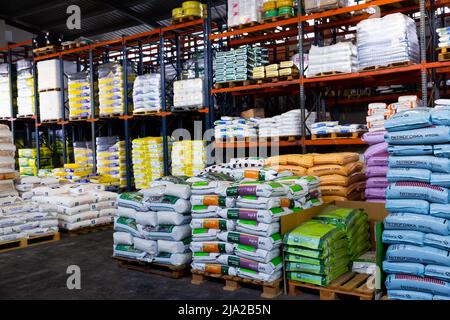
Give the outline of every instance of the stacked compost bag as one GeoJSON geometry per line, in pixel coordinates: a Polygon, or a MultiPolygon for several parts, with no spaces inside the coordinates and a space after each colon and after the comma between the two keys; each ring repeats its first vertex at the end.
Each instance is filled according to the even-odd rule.
{"type": "Polygon", "coordinates": [[[366,178],[363,172],[363,163],[359,161],[359,154],[355,153],[344,152],[342,153],[312,154],[314,165],[307,170],[307,175],[318,176],[320,179],[320,187],[324,202],[354,200],[362,200],[364,191],[366,178]]]}
{"type": "Polygon", "coordinates": [[[40,186],[23,195],[24,198],[30,198],[35,202],[44,207],[45,212],[53,212],[57,214],[60,229],[73,230],[112,223],[113,217],[117,211],[117,194],[112,192],[104,191],[104,186],[97,184],[82,183],[84,184],[67,184],[59,186],[40,186]]]}
{"type": "Polygon", "coordinates": [[[350,270],[351,262],[366,252],[370,248],[368,216],[361,210],[357,209],[340,208],[335,206],[328,206],[311,220],[303,223],[285,236],[283,241],[284,245],[286,270],[288,279],[303,282],[324,286],[350,270]]]}
{"type": "MultiPolygon", "coordinates": [[[[193,253],[193,259],[192,268],[200,272],[207,272],[224,275],[234,276],[267,282],[272,282],[281,278],[282,272],[280,221],[281,216],[321,203],[320,198],[312,198],[318,195],[318,179],[314,177],[296,177],[291,174],[277,179],[276,171],[256,167],[251,169],[242,169],[242,173],[237,180],[241,182],[233,182],[233,178],[222,174],[208,173],[189,179],[192,183],[192,238],[191,249],[193,253]]],[[[249,159],[242,162],[253,162],[249,159]]]]}
{"type": "Polygon", "coordinates": [[[386,197],[385,198],[386,189],[389,184],[386,177],[388,169],[388,145],[384,140],[385,131],[373,131],[375,132],[370,132],[363,135],[362,140],[369,144],[369,147],[364,154],[365,166],[365,174],[368,178],[366,182],[365,197],[368,202],[384,202],[386,197]]]}
{"type": "Polygon", "coordinates": [[[191,220],[191,205],[189,201],[191,193],[190,186],[182,180],[171,177],[166,177],[152,183],[149,189],[144,189],[139,192],[123,193],[118,197],[119,209],[114,221],[114,256],[153,263],[168,265],[180,266],[190,263],[192,255],[189,249],[189,244],[191,240],[191,228],[189,224],[191,220]]]}
{"type": "Polygon", "coordinates": [[[437,300],[450,299],[450,247],[449,243],[450,221],[449,189],[450,185],[450,107],[440,106],[434,109],[418,108],[398,113],[385,123],[387,131],[385,138],[389,145],[389,169],[386,177],[390,183],[386,191],[386,208],[389,213],[384,222],[383,242],[389,245],[382,270],[388,274],[385,282],[389,299],[437,300]]]}

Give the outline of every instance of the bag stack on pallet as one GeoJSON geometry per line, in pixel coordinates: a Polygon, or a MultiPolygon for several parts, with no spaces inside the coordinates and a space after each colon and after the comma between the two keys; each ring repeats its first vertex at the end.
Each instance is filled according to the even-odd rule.
{"type": "Polygon", "coordinates": [[[59,179],[60,183],[89,183],[89,177],[92,173],[93,167],[88,165],[83,165],[76,163],[67,163],[61,168],[57,168],[53,169],[53,176],[59,179]]]}
{"type": "Polygon", "coordinates": [[[134,139],[132,142],[132,157],[134,178],[136,189],[146,189],[150,187],[152,181],[162,177],[164,174],[164,167],[163,154],[162,137],[148,137],[144,138],[134,139]]]}
{"type": "Polygon", "coordinates": [[[117,211],[117,194],[112,192],[104,191],[104,186],[97,184],[92,184],[86,183],[84,184],[68,184],[54,187],[44,186],[34,188],[29,194],[25,194],[24,197],[32,196],[32,200],[44,206],[48,212],[56,212],[59,223],[61,229],[72,231],[78,229],[113,223],[113,218],[117,211]]]}
{"type": "Polygon", "coordinates": [[[171,155],[172,163],[172,175],[177,176],[186,176],[190,177],[194,176],[198,174],[205,168],[206,162],[206,144],[204,140],[183,140],[173,142],[171,155]]]}
{"type": "Polygon", "coordinates": [[[17,103],[18,109],[17,116],[26,116],[35,115],[34,89],[34,82],[32,68],[32,62],[26,59],[17,61],[17,103]]]}
{"type": "Polygon", "coordinates": [[[135,75],[130,65],[127,66],[128,84],[128,88],[129,92],[124,93],[123,65],[117,62],[101,64],[98,69],[99,89],[99,113],[100,117],[115,115],[125,115],[125,95],[128,95],[129,100],[128,105],[129,112],[132,112],[133,108],[132,97],[132,93],[133,83],[135,79],[135,75]]]}
{"type": "Polygon", "coordinates": [[[112,137],[96,137],[97,153],[97,172],[109,180],[111,185],[121,188],[126,187],[126,169],[125,142],[120,140],[116,135],[112,137]]]}
{"type": "Polygon", "coordinates": [[[43,186],[54,187],[60,186],[59,179],[52,177],[48,177],[26,176],[21,176],[15,180],[15,187],[19,194],[22,199],[27,200],[31,199],[32,195],[31,191],[35,188],[43,186]]]}
{"type": "Polygon", "coordinates": [[[37,62],[38,78],[39,102],[40,119],[41,121],[52,120],[59,120],[67,117],[67,110],[61,100],[62,92],[64,90],[64,97],[67,98],[67,75],[71,74],[76,72],[76,64],[69,61],[63,61],[64,76],[61,83],[61,65],[59,59],[53,59],[49,60],[41,61],[37,62]]]}
{"type": "Polygon", "coordinates": [[[387,176],[389,183],[386,193],[386,210],[390,213],[384,220],[383,242],[389,245],[383,265],[383,271],[388,273],[385,283],[389,299],[426,300],[450,300],[450,261],[449,257],[450,215],[449,205],[450,185],[450,108],[441,106],[433,109],[419,108],[398,113],[386,122],[387,133],[385,137],[389,145],[389,170],[387,176]]]}
{"type": "Polygon", "coordinates": [[[386,177],[388,169],[388,145],[384,140],[385,131],[373,131],[363,135],[362,140],[369,144],[369,147],[364,154],[365,166],[365,174],[368,178],[366,182],[365,197],[368,202],[385,202],[386,189],[389,184],[386,177]]]}
{"type": "MultiPolygon", "coordinates": [[[[86,71],[70,74],[68,80],[68,84],[69,112],[69,116],[71,119],[76,118],[89,118],[93,116],[91,110],[91,91],[90,74],[86,71]]],[[[94,88],[94,94],[97,95],[97,88],[94,88]]]]}
{"type": "Polygon", "coordinates": [[[366,125],[360,124],[339,124],[339,121],[326,121],[322,122],[316,122],[311,125],[311,134],[316,135],[326,135],[334,133],[343,134],[355,133],[367,131],[366,125]]]}
{"type": "Polygon", "coordinates": [[[94,161],[92,142],[88,141],[82,141],[78,142],[74,142],[73,145],[74,153],[74,157],[75,163],[79,164],[81,166],[88,166],[93,167],[93,159],[94,161]]]}
{"type": "Polygon", "coordinates": [[[307,13],[320,12],[325,10],[338,8],[341,7],[346,7],[350,4],[348,0],[319,0],[321,1],[314,0],[304,0],[305,12],[307,13]]]}
{"type": "Polygon", "coordinates": [[[204,105],[204,100],[203,79],[199,78],[191,79],[184,80],[174,81],[173,86],[173,110],[184,110],[201,109],[204,105]]]}
{"type": "Polygon", "coordinates": [[[214,123],[215,136],[216,140],[222,139],[233,138],[237,138],[258,137],[258,119],[252,118],[248,119],[235,117],[221,116],[220,120],[216,120],[214,123]]]}
{"type": "Polygon", "coordinates": [[[336,44],[322,47],[312,46],[309,52],[309,64],[305,74],[308,78],[321,75],[343,73],[349,73],[356,72],[358,68],[358,62],[356,46],[349,42],[341,42],[336,44]]]}
{"type": "Polygon", "coordinates": [[[189,249],[189,244],[191,240],[191,228],[188,224],[191,220],[191,207],[189,199],[191,193],[189,185],[176,183],[180,180],[164,179],[152,183],[151,188],[132,193],[124,193],[119,196],[119,208],[114,225],[114,256],[147,262],[168,265],[180,266],[190,263],[192,255],[189,249]]]}
{"type": "Polygon", "coordinates": [[[268,64],[268,52],[267,48],[253,47],[247,45],[237,49],[232,50],[225,52],[226,51],[217,52],[214,62],[215,74],[215,83],[220,83],[236,81],[244,81],[252,78],[253,68],[263,66],[268,64]]]}
{"type": "Polygon", "coordinates": [[[11,112],[11,106],[10,101],[11,95],[15,96],[15,93],[10,90],[9,64],[5,63],[0,65],[0,117],[11,118],[14,116],[11,112]]]}
{"type": "Polygon", "coordinates": [[[13,180],[16,178],[17,174],[15,170],[15,152],[16,148],[13,142],[13,137],[12,133],[7,125],[2,124],[0,127],[0,187],[0,197],[17,196],[18,194],[14,186],[13,180]]]}
{"type": "Polygon", "coordinates": [[[133,101],[134,113],[157,112],[161,111],[161,75],[157,73],[151,73],[138,76],[136,78],[133,85],[133,101]]]}
{"type": "Polygon", "coordinates": [[[439,37],[439,45],[438,43],[439,48],[441,48],[450,47],[450,27],[442,27],[444,28],[440,28],[436,29],[437,34],[439,37]]]}
{"type": "Polygon", "coordinates": [[[320,187],[324,202],[354,200],[361,200],[363,197],[366,177],[363,171],[363,163],[359,161],[359,154],[355,153],[344,152],[342,153],[315,154],[314,153],[313,158],[314,165],[307,170],[307,174],[320,177],[320,187]]]}
{"type": "Polygon", "coordinates": [[[209,173],[191,179],[192,183],[192,195],[191,199],[193,219],[191,223],[193,230],[191,248],[193,252],[193,259],[192,268],[202,273],[207,272],[214,274],[233,276],[266,282],[272,282],[281,278],[282,272],[280,222],[280,216],[308,207],[308,203],[320,204],[320,201],[313,202],[310,195],[313,191],[313,180],[296,177],[292,175],[270,181],[276,177],[276,171],[269,175],[269,170],[255,168],[242,170],[241,182],[233,183],[231,176],[227,179],[222,176],[209,173]]]}
{"type": "Polygon", "coordinates": [[[262,8],[263,0],[254,0],[250,1],[246,0],[228,0],[228,16],[227,23],[228,27],[233,27],[250,23],[255,22],[259,22],[262,17],[262,8]]]}
{"type": "Polygon", "coordinates": [[[365,19],[357,24],[357,37],[358,63],[359,71],[369,67],[384,67],[396,63],[420,63],[419,45],[415,21],[406,15],[399,13],[393,13],[380,18],[365,19]]]}
{"type": "MultiPolygon", "coordinates": [[[[301,123],[301,112],[299,109],[295,109],[270,118],[265,118],[259,119],[258,124],[259,128],[258,131],[258,135],[261,137],[294,136],[301,136],[301,129],[299,124],[301,123]]],[[[316,112],[311,112],[310,116],[306,120],[305,124],[308,129],[310,129],[312,124],[316,121],[316,112]]]]}

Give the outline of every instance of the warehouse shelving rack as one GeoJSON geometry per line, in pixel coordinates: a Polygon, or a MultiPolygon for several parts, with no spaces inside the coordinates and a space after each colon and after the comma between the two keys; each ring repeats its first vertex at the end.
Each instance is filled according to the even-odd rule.
{"type": "MultiPolygon", "coordinates": [[[[356,145],[365,144],[359,139],[309,140],[305,138],[307,129],[305,124],[308,114],[306,103],[306,92],[310,93],[328,86],[335,86],[348,87],[366,85],[367,86],[397,84],[415,84],[420,86],[420,95],[427,105],[433,105],[433,100],[428,99],[429,92],[437,99],[441,92],[447,93],[447,87],[441,88],[441,84],[446,81],[437,81],[440,75],[445,79],[450,70],[450,62],[436,62],[435,54],[431,53],[437,45],[436,37],[430,37],[433,42],[429,45],[428,56],[431,57],[427,60],[426,28],[428,23],[430,36],[435,34],[437,17],[435,13],[438,8],[450,7],[450,0],[421,0],[417,1],[399,0],[376,0],[361,4],[305,15],[302,5],[302,0],[298,2],[298,16],[280,21],[260,24],[246,28],[239,28],[220,33],[210,35],[210,40],[227,39],[230,48],[246,44],[255,44],[281,47],[281,51],[290,46],[296,46],[300,56],[300,78],[272,83],[253,84],[228,88],[213,88],[210,93],[217,97],[231,95],[235,98],[243,96],[297,95],[301,111],[301,128],[302,136],[301,140],[285,141],[275,141],[281,147],[301,147],[303,154],[307,151],[307,146],[338,145],[356,145]],[[335,40],[338,34],[355,33],[349,27],[355,25],[362,20],[367,19],[370,15],[359,12],[372,6],[381,7],[381,16],[398,12],[406,14],[418,13],[419,27],[420,54],[421,60],[419,64],[400,66],[393,68],[311,78],[304,77],[304,69],[303,60],[305,44],[312,41],[304,35],[314,33],[314,44],[321,45],[320,41],[327,37],[331,37],[335,40]],[[432,89],[427,88],[428,79],[434,84],[432,89]],[[358,12],[361,14],[348,16],[349,12],[358,12]],[[325,36],[323,30],[333,30],[325,36]]],[[[215,142],[216,148],[253,148],[270,146],[270,142],[246,141],[215,142]]],[[[318,111],[319,119],[324,115],[325,104],[331,102],[335,107],[340,104],[338,99],[323,99],[320,95],[316,95],[315,103],[308,109],[318,111]]],[[[367,103],[377,101],[388,101],[399,96],[390,94],[385,96],[381,95],[359,100],[351,103],[367,103]]],[[[279,50],[273,52],[272,56],[276,58],[279,50]]],[[[442,11],[441,17],[449,14],[442,11]]],[[[352,100],[348,99],[344,103],[352,100]]]]}
{"type": "MultiPolygon", "coordinates": [[[[210,90],[212,83],[212,47],[208,35],[217,29],[217,24],[212,22],[211,15],[212,1],[207,1],[208,11],[205,18],[154,29],[146,32],[122,37],[118,39],[94,43],[58,52],[37,56],[33,54],[32,41],[11,45],[5,48],[0,48],[0,52],[4,51],[7,57],[5,61],[9,63],[12,71],[14,51],[20,48],[28,53],[25,57],[33,59],[33,70],[35,99],[35,116],[27,120],[34,120],[35,137],[34,137],[38,155],[37,160],[38,170],[40,163],[40,133],[45,127],[55,135],[56,129],[61,130],[63,145],[63,164],[67,163],[68,159],[67,148],[67,133],[71,128],[73,141],[77,132],[79,136],[86,136],[89,131],[94,155],[94,167],[92,171],[96,172],[96,138],[106,126],[109,135],[117,128],[116,124],[122,123],[123,135],[126,145],[126,173],[128,190],[132,189],[131,131],[139,124],[141,129],[137,135],[143,137],[148,129],[160,128],[160,134],[163,138],[164,174],[168,175],[170,166],[168,133],[169,125],[176,121],[179,128],[183,126],[182,122],[183,118],[201,118],[205,124],[204,131],[212,127],[214,119],[214,108],[210,90]],[[65,110],[67,106],[67,100],[62,89],[61,101],[63,118],[53,122],[45,123],[40,121],[39,112],[39,100],[37,82],[37,62],[50,59],[60,59],[60,69],[59,82],[64,88],[64,60],[76,61],[78,71],[88,71],[90,76],[91,88],[94,88],[95,76],[95,69],[98,65],[115,59],[121,61],[123,68],[123,78],[127,80],[127,64],[131,61],[135,63],[137,76],[143,74],[146,69],[154,73],[158,68],[161,76],[161,88],[162,108],[161,112],[141,115],[134,115],[130,112],[128,95],[124,100],[124,113],[119,116],[104,118],[96,116],[96,107],[93,90],[91,90],[91,115],[89,119],[73,121],[65,118],[65,110]],[[191,58],[200,51],[203,51],[204,67],[203,85],[204,89],[204,106],[200,110],[177,112],[169,110],[173,81],[182,79],[182,63],[191,58]],[[166,79],[166,68],[170,65],[174,67],[176,75],[173,79],[166,79]],[[158,126],[147,126],[155,121],[159,121],[158,126]],[[85,130],[87,125],[91,130],[85,130]]],[[[14,123],[19,120],[12,111],[13,116],[9,121],[15,136],[14,123]]],[[[124,92],[129,92],[128,83],[124,81],[123,88],[124,92]]],[[[12,100],[10,108],[14,108],[12,100]]]]}

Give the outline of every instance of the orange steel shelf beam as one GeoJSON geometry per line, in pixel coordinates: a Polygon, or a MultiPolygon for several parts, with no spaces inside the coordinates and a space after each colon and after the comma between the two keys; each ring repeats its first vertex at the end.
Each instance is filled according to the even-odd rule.
{"type": "Polygon", "coordinates": [[[281,81],[272,83],[268,83],[256,84],[244,86],[240,86],[229,88],[213,89],[211,90],[211,94],[242,91],[249,90],[261,89],[266,88],[271,88],[283,86],[287,86],[291,85],[300,84],[300,79],[293,79],[295,80],[285,81],[281,81]]]}
{"type": "Polygon", "coordinates": [[[304,142],[306,146],[313,146],[334,145],[366,145],[367,143],[363,141],[359,138],[342,138],[338,139],[329,139],[309,140],[305,140],[304,142]]]}
{"type": "MultiPolygon", "coordinates": [[[[273,142],[269,141],[263,142],[253,141],[238,141],[234,142],[214,142],[215,148],[250,148],[271,147],[273,142]]],[[[297,140],[293,141],[277,141],[274,143],[280,147],[290,147],[301,146],[301,140],[297,140]]]]}

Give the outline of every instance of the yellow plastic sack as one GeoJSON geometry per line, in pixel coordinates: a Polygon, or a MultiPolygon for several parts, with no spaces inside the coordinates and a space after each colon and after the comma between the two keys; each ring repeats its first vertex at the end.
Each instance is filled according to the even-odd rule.
{"type": "Polygon", "coordinates": [[[326,175],[336,174],[339,175],[348,176],[354,173],[362,170],[363,166],[363,162],[352,162],[345,165],[327,164],[329,165],[318,165],[308,169],[306,174],[320,177],[326,175]]]}
{"type": "Polygon", "coordinates": [[[314,154],[314,165],[334,164],[339,165],[344,165],[348,163],[355,162],[359,160],[359,154],[357,153],[343,152],[341,153],[336,153],[318,154],[314,154]]]}
{"type": "Polygon", "coordinates": [[[348,186],[353,184],[357,182],[366,180],[366,176],[361,172],[356,172],[348,176],[344,176],[335,174],[329,175],[325,175],[320,177],[320,185],[323,186],[329,185],[344,186],[348,186]]]}

